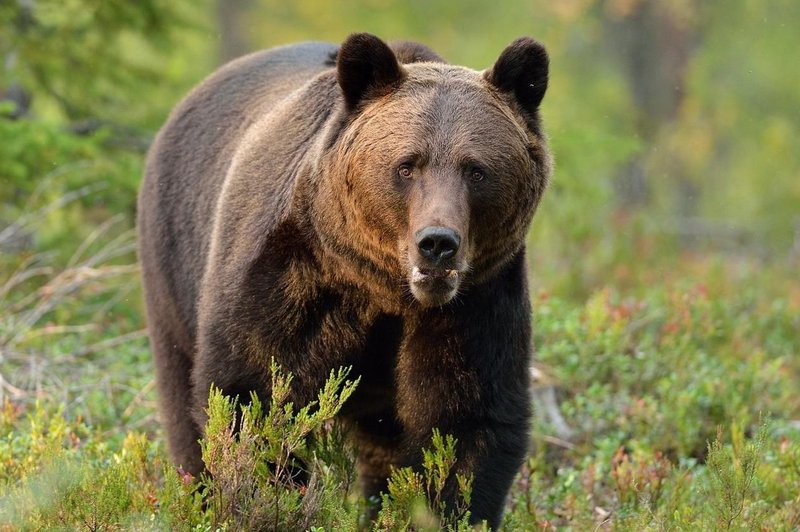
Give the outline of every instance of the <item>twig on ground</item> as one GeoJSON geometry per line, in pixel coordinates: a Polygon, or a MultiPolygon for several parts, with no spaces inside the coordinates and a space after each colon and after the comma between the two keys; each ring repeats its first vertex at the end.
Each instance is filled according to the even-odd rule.
{"type": "Polygon", "coordinates": [[[144,402],[144,398],[152,391],[155,386],[155,379],[151,379],[133,398],[125,409],[122,414],[122,418],[124,419],[128,418],[132,415],[136,408],[144,402]]]}

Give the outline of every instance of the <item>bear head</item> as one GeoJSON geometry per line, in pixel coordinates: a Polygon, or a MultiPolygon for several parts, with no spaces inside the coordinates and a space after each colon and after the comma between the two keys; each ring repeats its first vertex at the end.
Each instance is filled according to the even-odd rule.
{"type": "Polygon", "coordinates": [[[505,49],[491,68],[481,72],[436,61],[437,57],[402,65],[392,48],[370,34],[353,34],[341,45],[336,58],[336,75],[341,94],[340,114],[329,129],[317,201],[323,218],[317,226],[327,252],[338,257],[342,274],[388,298],[399,298],[405,306],[415,301],[425,307],[442,306],[471,284],[477,284],[497,273],[524,245],[526,232],[549,178],[551,161],[537,111],[548,84],[548,56],[542,45],[529,38],[519,38],[505,49]]]}

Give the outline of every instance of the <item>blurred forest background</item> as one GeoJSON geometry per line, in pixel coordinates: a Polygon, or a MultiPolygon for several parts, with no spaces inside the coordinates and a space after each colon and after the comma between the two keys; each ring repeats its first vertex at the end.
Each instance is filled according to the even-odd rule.
{"type": "MultiPolygon", "coordinates": [[[[794,392],[800,388],[800,51],[800,1],[598,0],[527,1],[257,0],[0,0],[0,402],[4,403],[0,453],[0,493],[19,502],[28,489],[19,479],[43,477],[49,453],[73,453],[105,472],[109,454],[123,451],[132,431],[142,431],[153,456],[163,457],[155,416],[152,370],[145,334],[133,236],[136,196],[147,146],[175,103],[194,85],[224,61],[257,49],[302,40],[340,41],[352,31],[368,31],[387,39],[415,39],[431,46],[451,62],[477,69],[489,68],[506,44],[524,34],[544,42],[551,55],[551,82],[541,110],[556,161],[555,175],[532,226],[529,250],[537,348],[533,371],[538,413],[534,431],[535,450],[510,503],[509,526],[534,527],[671,523],[677,526],[800,526],[800,403],[794,392]],[[729,456],[722,484],[755,477],[719,507],[703,504],[716,477],[706,466],[713,439],[729,456]],[[38,448],[47,434],[33,425],[62,422],[47,453],[38,448]],[[760,416],[771,418],[764,441],[755,438],[760,416]],[[760,453],[751,472],[746,469],[746,452],[760,453]]],[[[24,516],[8,517],[9,503],[0,503],[0,519],[48,519],[37,501],[24,516]]]]}

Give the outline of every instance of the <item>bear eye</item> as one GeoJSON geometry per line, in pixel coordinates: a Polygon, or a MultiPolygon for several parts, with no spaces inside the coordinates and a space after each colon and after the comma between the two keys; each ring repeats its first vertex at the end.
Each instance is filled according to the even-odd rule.
{"type": "Polygon", "coordinates": [[[413,167],[409,164],[401,164],[398,169],[397,172],[400,177],[406,179],[410,179],[413,175],[413,167]]]}
{"type": "Polygon", "coordinates": [[[471,181],[476,183],[484,180],[485,178],[485,174],[482,170],[477,168],[472,168],[474,169],[470,170],[469,176],[471,181]]]}

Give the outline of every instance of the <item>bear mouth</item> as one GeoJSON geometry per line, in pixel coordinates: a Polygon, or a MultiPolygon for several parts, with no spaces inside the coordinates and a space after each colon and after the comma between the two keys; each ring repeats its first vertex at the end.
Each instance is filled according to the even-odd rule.
{"type": "Polygon", "coordinates": [[[417,301],[426,307],[442,306],[450,301],[456,295],[461,278],[461,272],[455,269],[433,268],[421,268],[415,265],[411,270],[410,283],[411,293],[417,301]]]}
{"type": "Polygon", "coordinates": [[[435,279],[451,279],[456,280],[459,276],[458,270],[452,269],[422,268],[415,266],[412,269],[412,273],[411,277],[412,283],[426,282],[435,279]]]}

